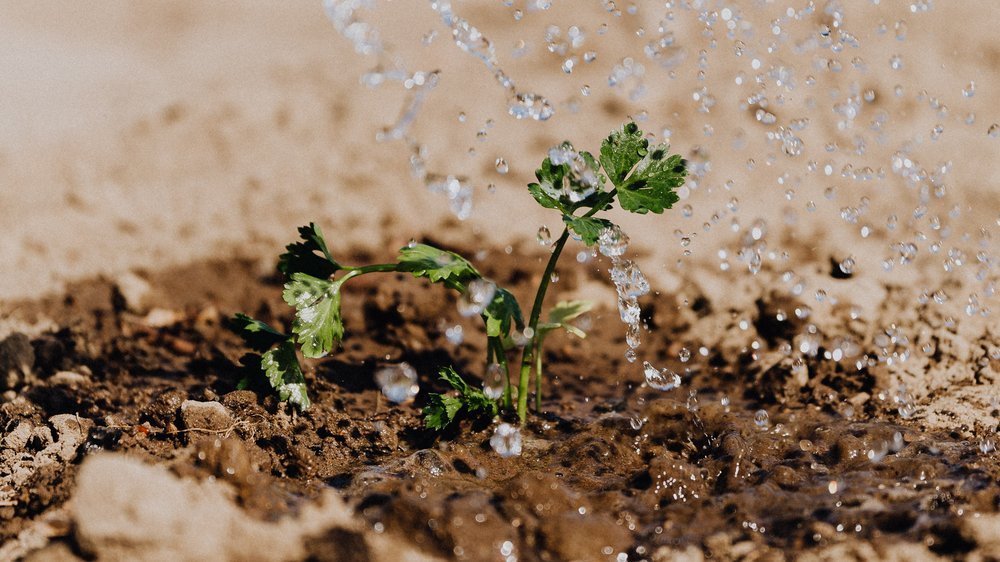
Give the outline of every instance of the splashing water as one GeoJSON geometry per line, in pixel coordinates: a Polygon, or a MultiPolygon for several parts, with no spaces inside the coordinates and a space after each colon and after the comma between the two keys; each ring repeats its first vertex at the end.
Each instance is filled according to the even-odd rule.
{"type": "Polygon", "coordinates": [[[522,451],[522,438],[520,429],[512,425],[505,423],[501,423],[496,428],[493,435],[490,439],[490,445],[495,452],[502,457],[506,458],[516,456],[520,456],[522,451]]]}

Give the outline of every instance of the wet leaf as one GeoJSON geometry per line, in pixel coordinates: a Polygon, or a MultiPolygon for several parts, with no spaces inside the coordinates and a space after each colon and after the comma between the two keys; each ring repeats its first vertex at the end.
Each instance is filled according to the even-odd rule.
{"type": "Polygon", "coordinates": [[[596,244],[603,230],[612,226],[612,222],[606,219],[591,217],[573,217],[569,215],[564,215],[563,219],[569,229],[582,239],[585,244],[589,246],[596,244]]]}
{"type": "Polygon", "coordinates": [[[261,366],[272,388],[276,390],[281,401],[287,401],[296,406],[301,411],[308,409],[311,403],[308,397],[305,381],[295,350],[294,341],[288,340],[272,350],[265,353],[261,356],[261,366]]]}
{"type": "Polygon", "coordinates": [[[297,310],[291,331],[296,335],[304,356],[317,359],[326,355],[333,349],[334,345],[342,340],[344,331],[340,307],[340,291],[341,281],[332,281],[321,279],[302,273],[295,273],[285,287],[283,294],[284,301],[297,310]]]}
{"type": "Polygon", "coordinates": [[[416,244],[400,248],[398,259],[398,270],[412,273],[415,277],[425,277],[434,282],[445,282],[457,287],[473,279],[481,277],[477,270],[464,258],[452,252],[444,250],[425,244],[416,244]]]}
{"type": "Polygon", "coordinates": [[[622,208],[634,213],[644,214],[648,212],[661,213],[679,200],[675,189],[683,185],[686,174],[686,162],[678,155],[669,155],[669,145],[662,144],[652,149],[640,160],[624,186],[618,189],[618,198],[622,208]]]}
{"type": "Polygon", "coordinates": [[[600,152],[600,163],[612,183],[617,187],[621,187],[626,177],[631,170],[647,153],[648,141],[643,137],[643,133],[633,121],[624,125],[618,130],[610,134],[603,142],[600,152]]]}

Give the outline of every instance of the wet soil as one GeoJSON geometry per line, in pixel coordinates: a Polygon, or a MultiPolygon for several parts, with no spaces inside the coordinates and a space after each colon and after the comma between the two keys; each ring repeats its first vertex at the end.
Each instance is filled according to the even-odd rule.
{"type": "MultiPolygon", "coordinates": [[[[248,517],[271,524],[297,515],[332,488],[342,496],[366,529],[430,556],[459,560],[657,560],[826,558],[841,559],[996,557],[993,534],[1000,509],[1000,460],[983,442],[969,438],[969,428],[924,430],[914,419],[904,419],[875,368],[845,366],[818,354],[799,363],[781,352],[802,328],[794,318],[777,320],[773,310],[795,308],[795,302],[762,295],[749,327],[706,295],[685,295],[691,305],[680,308],[674,295],[654,294],[643,310],[648,327],[641,354],[682,373],[683,386],[664,393],[643,386],[641,366],[624,361],[624,334],[616,310],[604,306],[592,313],[592,329],[586,341],[556,334],[547,341],[548,380],[542,407],[523,428],[524,450],[520,457],[502,458],[490,449],[491,424],[465,422],[438,435],[423,428],[419,413],[428,392],[445,390],[433,373],[449,364],[473,379],[482,372],[483,340],[478,326],[457,316],[453,294],[402,275],[365,276],[349,283],[343,302],[347,335],[342,350],[306,367],[314,407],[299,415],[264,391],[238,390],[245,347],[226,328],[226,318],[241,310],[282,326],[289,321],[278,278],[256,262],[209,261],[169,271],[146,273],[152,312],[129,302],[121,283],[101,279],[74,285],[62,296],[15,304],[7,312],[27,321],[49,319],[54,327],[34,337],[13,334],[0,343],[0,356],[9,386],[0,410],[0,543],[12,541],[72,498],[80,463],[102,451],[120,452],[167,468],[182,479],[221,482],[248,517]],[[371,378],[379,364],[407,361],[421,374],[421,391],[413,404],[393,405],[385,400],[371,378]],[[697,329],[714,316],[738,344],[702,349],[697,329]],[[458,345],[446,337],[447,327],[463,325],[465,340],[458,345]],[[681,363],[681,347],[692,350],[691,358],[681,363]]],[[[541,270],[541,255],[526,244],[509,253],[499,250],[476,253],[475,265],[525,301],[541,270]]],[[[308,539],[305,549],[313,559],[375,559],[361,537],[332,530],[308,539]]],[[[99,556],[99,546],[82,541],[73,519],[49,533],[42,551],[69,559],[99,556]]],[[[565,265],[552,299],[585,283],[605,283],[602,263],[565,265]]],[[[372,256],[358,254],[350,262],[372,261],[372,256]]]]}

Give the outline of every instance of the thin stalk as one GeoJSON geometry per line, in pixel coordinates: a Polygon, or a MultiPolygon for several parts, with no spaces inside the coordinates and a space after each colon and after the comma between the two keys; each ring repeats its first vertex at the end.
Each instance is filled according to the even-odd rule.
{"type": "Polygon", "coordinates": [[[509,367],[508,362],[501,338],[497,337],[490,337],[488,347],[492,349],[496,361],[500,366],[504,379],[504,387],[503,402],[504,408],[510,408],[512,404],[512,392],[510,380],[509,367]]]}
{"type": "Polygon", "coordinates": [[[400,264],[373,264],[371,265],[355,267],[346,266],[342,266],[343,269],[357,275],[376,272],[387,272],[396,271],[400,264]]]}
{"type": "Polygon", "coordinates": [[[542,390],[543,373],[542,368],[543,361],[542,352],[543,337],[537,337],[534,353],[535,357],[535,376],[536,384],[535,407],[536,414],[541,414],[542,390]]]}
{"type": "MultiPolygon", "coordinates": [[[[555,244],[537,290],[528,324],[532,334],[532,340],[537,337],[537,326],[546,292],[550,282],[551,276],[562,251],[569,237],[569,231],[566,227],[555,244]]],[[[534,340],[525,346],[522,357],[518,391],[518,413],[519,419],[523,424],[527,415],[527,398],[530,375],[534,353],[534,340]]]]}

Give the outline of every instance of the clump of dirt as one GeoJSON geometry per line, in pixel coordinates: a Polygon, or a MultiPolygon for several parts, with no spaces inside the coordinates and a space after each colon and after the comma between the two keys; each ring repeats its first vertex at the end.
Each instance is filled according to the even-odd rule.
{"type": "MultiPolygon", "coordinates": [[[[49,319],[57,328],[38,335],[9,335],[0,345],[7,391],[0,409],[0,538],[3,554],[79,558],[219,555],[265,559],[643,560],[761,558],[1000,557],[1000,461],[984,443],[969,440],[969,428],[927,429],[901,415],[880,364],[846,366],[820,352],[797,359],[784,351],[803,333],[791,300],[760,291],[749,310],[732,310],[706,293],[680,308],[674,295],[658,295],[646,324],[655,325],[641,351],[684,376],[682,388],[662,393],[642,385],[641,368],[627,362],[617,310],[597,308],[587,340],[553,335],[547,345],[548,387],[542,407],[522,429],[523,454],[505,459],[490,450],[491,425],[465,423],[437,434],[423,428],[419,413],[428,392],[444,390],[434,373],[447,364],[473,377],[482,370],[483,342],[477,325],[456,315],[453,294],[403,275],[365,276],[345,288],[345,345],[328,359],[306,363],[313,407],[300,415],[262,389],[238,390],[245,347],[226,328],[226,318],[241,310],[280,326],[289,323],[278,280],[250,261],[212,261],[141,276],[153,298],[137,304],[114,281],[100,280],[75,285],[63,296],[16,304],[13,312],[27,321],[49,319]],[[386,402],[371,378],[379,364],[407,361],[421,374],[421,392],[411,405],[386,402]],[[122,513],[180,505],[182,510],[144,521],[141,534],[129,534],[122,513]],[[96,476],[102,463],[118,466],[136,492],[115,497],[115,484],[96,476]],[[215,521],[197,550],[172,550],[203,521],[215,521]],[[140,495],[143,480],[175,493],[140,495]],[[456,344],[454,325],[462,325],[465,339],[456,344]]],[[[475,265],[525,302],[542,268],[520,252],[481,252],[475,265]]],[[[592,266],[565,266],[556,293],[594,280],[592,266]]]]}

